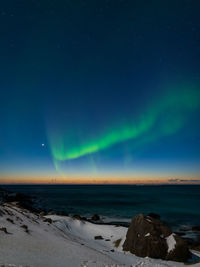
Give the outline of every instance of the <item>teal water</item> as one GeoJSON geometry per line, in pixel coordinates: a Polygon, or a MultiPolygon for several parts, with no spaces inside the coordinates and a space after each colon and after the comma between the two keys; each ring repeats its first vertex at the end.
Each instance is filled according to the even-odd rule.
{"type": "Polygon", "coordinates": [[[104,221],[109,222],[115,221],[122,222],[130,222],[130,219],[135,215],[139,213],[147,214],[151,212],[157,213],[161,215],[161,219],[170,225],[184,227],[196,225],[200,225],[200,185],[167,185],[147,186],[125,185],[8,185],[10,186],[3,186],[10,190],[28,194],[35,196],[39,199],[38,204],[46,210],[54,210],[58,212],[64,211],[70,214],[79,214],[88,217],[95,213],[101,215],[104,221]]]}

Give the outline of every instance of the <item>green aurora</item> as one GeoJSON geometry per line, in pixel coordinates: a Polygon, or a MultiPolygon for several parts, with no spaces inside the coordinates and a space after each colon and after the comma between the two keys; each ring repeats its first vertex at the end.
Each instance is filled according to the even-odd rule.
{"type": "Polygon", "coordinates": [[[146,143],[155,139],[174,134],[184,127],[193,112],[200,107],[199,101],[200,97],[199,91],[194,87],[186,87],[177,90],[168,90],[167,93],[152,103],[143,113],[139,118],[132,120],[128,123],[114,128],[102,134],[97,138],[85,142],[85,143],[73,146],[66,145],[66,140],[68,137],[65,130],[58,129],[57,133],[50,132],[48,133],[50,145],[54,163],[56,169],[59,170],[59,162],[78,159],[78,158],[104,150],[108,149],[116,144],[131,140],[138,140],[134,143],[146,143]]]}

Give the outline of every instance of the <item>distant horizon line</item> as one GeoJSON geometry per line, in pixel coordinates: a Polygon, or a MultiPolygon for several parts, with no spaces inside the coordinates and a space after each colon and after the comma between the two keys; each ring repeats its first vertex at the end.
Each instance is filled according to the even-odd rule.
{"type": "Polygon", "coordinates": [[[143,183],[49,183],[16,183],[0,183],[0,186],[7,185],[78,185],[76,186],[83,185],[99,185],[103,186],[122,185],[135,185],[139,186],[160,185],[200,185],[200,181],[195,183],[196,182],[191,182],[187,181],[185,182],[181,182],[177,183],[177,182],[172,183],[168,182],[162,183],[163,182],[157,183],[159,182],[143,183]]]}
{"type": "Polygon", "coordinates": [[[72,177],[61,177],[57,178],[51,177],[52,178],[36,177],[1,177],[0,175],[0,184],[4,185],[8,184],[15,185],[19,184],[32,185],[37,184],[64,185],[120,185],[148,185],[177,184],[200,184],[200,179],[199,177],[181,178],[176,177],[172,178],[173,177],[157,178],[141,178],[123,177],[125,178],[119,177],[100,177],[102,178],[96,177],[91,178],[85,177],[76,177],[78,178],[72,177]]]}

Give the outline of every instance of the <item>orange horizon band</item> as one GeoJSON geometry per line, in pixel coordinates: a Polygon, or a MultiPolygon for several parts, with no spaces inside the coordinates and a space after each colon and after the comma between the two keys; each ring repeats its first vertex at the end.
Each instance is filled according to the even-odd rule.
{"type": "Polygon", "coordinates": [[[195,183],[200,184],[200,180],[189,180],[175,181],[177,180],[171,181],[164,179],[159,180],[157,179],[133,179],[135,180],[127,179],[107,179],[109,180],[103,179],[67,179],[69,178],[63,179],[39,179],[35,178],[27,179],[17,179],[13,178],[9,179],[5,178],[1,179],[0,177],[0,184],[112,184],[141,184],[191,184],[195,183]]]}

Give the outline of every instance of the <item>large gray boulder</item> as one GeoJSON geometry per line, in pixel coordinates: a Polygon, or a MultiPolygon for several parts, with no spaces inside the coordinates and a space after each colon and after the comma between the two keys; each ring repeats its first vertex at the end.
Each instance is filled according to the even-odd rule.
{"type": "Polygon", "coordinates": [[[140,214],[133,218],[130,226],[127,232],[126,239],[123,245],[123,251],[129,251],[134,254],[141,257],[145,257],[147,256],[153,258],[157,258],[167,260],[182,261],[182,262],[186,261],[190,257],[190,253],[187,246],[186,242],[182,238],[171,232],[171,231],[168,227],[158,220],[149,216],[147,216],[140,214]]]}

